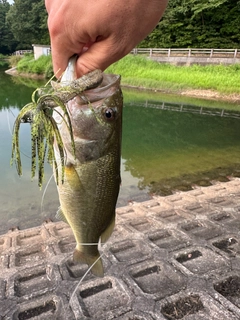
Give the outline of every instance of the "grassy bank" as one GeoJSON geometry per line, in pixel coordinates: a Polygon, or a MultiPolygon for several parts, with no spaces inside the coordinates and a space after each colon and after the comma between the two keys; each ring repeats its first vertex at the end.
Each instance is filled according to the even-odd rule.
{"type": "Polygon", "coordinates": [[[107,72],[121,74],[122,78],[122,84],[126,85],[143,87],[174,92],[179,92],[185,90],[191,90],[195,89],[206,90],[215,90],[223,94],[234,94],[232,93],[240,94],[240,65],[238,64],[228,66],[220,65],[215,65],[201,66],[197,65],[187,66],[175,66],[168,64],[161,64],[144,58],[146,57],[129,55],[111,66],[107,70],[107,72]]]}
{"type": "Polygon", "coordinates": [[[32,74],[41,75],[47,79],[52,77],[53,73],[52,62],[51,56],[45,56],[43,55],[36,60],[34,60],[34,56],[31,54],[27,54],[22,58],[20,58],[16,56],[12,56],[10,60],[10,64],[17,67],[17,69],[18,73],[27,74],[32,74]]]}
{"type": "MultiPolygon", "coordinates": [[[[215,65],[201,66],[197,65],[187,66],[175,66],[168,64],[162,64],[149,60],[142,56],[137,56],[129,55],[109,67],[105,72],[121,74],[122,78],[122,84],[132,86],[160,90],[168,92],[179,93],[189,90],[212,90],[221,94],[222,95],[240,95],[240,64],[226,66],[222,65],[215,65]]],[[[17,71],[20,73],[28,73],[42,75],[46,78],[50,78],[53,74],[51,56],[41,56],[38,60],[34,60],[33,55],[27,55],[19,61],[17,61],[17,71]]]]}

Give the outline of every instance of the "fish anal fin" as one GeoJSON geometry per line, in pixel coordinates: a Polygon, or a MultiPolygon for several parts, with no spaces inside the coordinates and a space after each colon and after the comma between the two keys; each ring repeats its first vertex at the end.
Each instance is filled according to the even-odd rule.
{"type": "Polygon", "coordinates": [[[84,263],[88,264],[89,267],[91,267],[91,271],[95,276],[99,277],[103,277],[104,275],[104,271],[102,261],[99,254],[95,256],[91,256],[84,253],[80,251],[76,248],[74,251],[73,256],[73,261],[75,262],[84,263]]]}
{"type": "Polygon", "coordinates": [[[105,243],[108,240],[112,233],[115,225],[115,212],[113,216],[113,217],[110,223],[107,227],[103,232],[101,235],[101,243],[105,243]]]}
{"type": "Polygon", "coordinates": [[[62,207],[59,207],[55,216],[55,218],[64,222],[68,224],[68,222],[61,208],[62,207]]]}

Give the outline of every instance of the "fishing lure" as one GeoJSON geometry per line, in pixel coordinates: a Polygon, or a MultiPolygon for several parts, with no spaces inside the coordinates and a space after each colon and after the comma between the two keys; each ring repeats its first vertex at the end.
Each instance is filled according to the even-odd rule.
{"type": "Polygon", "coordinates": [[[51,87],[38,88],[33,93],[31,99],[32,101],[23,107],[15,121],[13,131],[12,145],[11,166],[15,161],[18,175],[22,176],[22,166],[19,141],[19,132],[21,123],[26,122],[31,122],[31,157],[32,161],[31,166],[31,177],[33,178],[36,173],[36,168],[38,168],[38,184],[41,189],[43,181],[44,173],[44,165],[46,158],[49,163],[53,165],[55,172],[56,181],[58,184],[59,178],[59,172],[54,150],[54,146],[56,147],[61,159],[61,181],[64,182],[64,147],[61,135],[56,122],[53,116],[53,109],[57,107],[61,107],[61,112],[55,110],[61,117],[68,129],[71,139],[73,154],[75,154],[75,147],[71,122],[66,103],[79,94],[87,90],[97,87],[102,82],[102,72],[99,70],[95,70],[78,79],[71,81],[68,85],[64,85],[64,83],[58,83],[51,81],[51,87]]]}

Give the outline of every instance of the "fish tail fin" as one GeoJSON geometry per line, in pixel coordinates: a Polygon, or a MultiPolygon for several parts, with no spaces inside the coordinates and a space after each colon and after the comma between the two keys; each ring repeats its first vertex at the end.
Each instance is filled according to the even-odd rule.
{"type": "Polygon", "coordinates": [[[102,262],[101,258],[99,254],[95,256],[91,256],[86,254],[82,252],[76,248],[74,251],[73,256],[73,261],[76,262],[87,263],[90,268],[91,266],[91,271],[95,276],[102,277],[104,276],[104,271],[102,262]]]}
{"type": "Polygon", "coordinates": [[[108,240],[112,233],[115,225],[115,211],[113,217],[108,226],[101,235],[101,242],[102,244],[106,242],[108,240]]]}

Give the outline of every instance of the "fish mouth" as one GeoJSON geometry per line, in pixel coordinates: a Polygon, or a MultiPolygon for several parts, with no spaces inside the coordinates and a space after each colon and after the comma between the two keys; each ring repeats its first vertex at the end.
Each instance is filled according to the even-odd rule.
{"type": "Polygon", "coordinates": [[[88,90],[88,91],[92,91],[94,90],[96,92],[100,92],[107,89],[112,86],[113,86],[119,81],[120,81],[121,76],[120,75],[110,74],[103,74],[103,79],[100,85],[97,87],[93,89],[88,90]]]}
{"type": "MultiPolygon", "coordinates": [[[[89,89],[84,92],[84,96],[83,94],[79,94],[83,100],[89,99],[86,101],[90,102],[94,102],[104,98],[110,95],[116,90],[116,86],[120,88],[120,84],[121,76],[119,75],[102,73],[103,78],[102,79],[101,83],[96,87],[92,89],[89,89]]],[[[61,83],[65,83],[67,84],[76,79],[76,70],[75,65],[78,57],[79,56],[75,55],[70,58],[70,59],[67,67],[61,79],[61,83]]]]}
{"type": "Polygon", "coordinates": [[[84,98],[84,100],[92,103],[100,100],[112,95],[116,91],[116,87],[120,86],[121,75],[109,74],[103,74],[103,79],[100,85],[94,89],[90,89],[84,92],[84,95],[80,95],[83,100],[84,98]]]}

